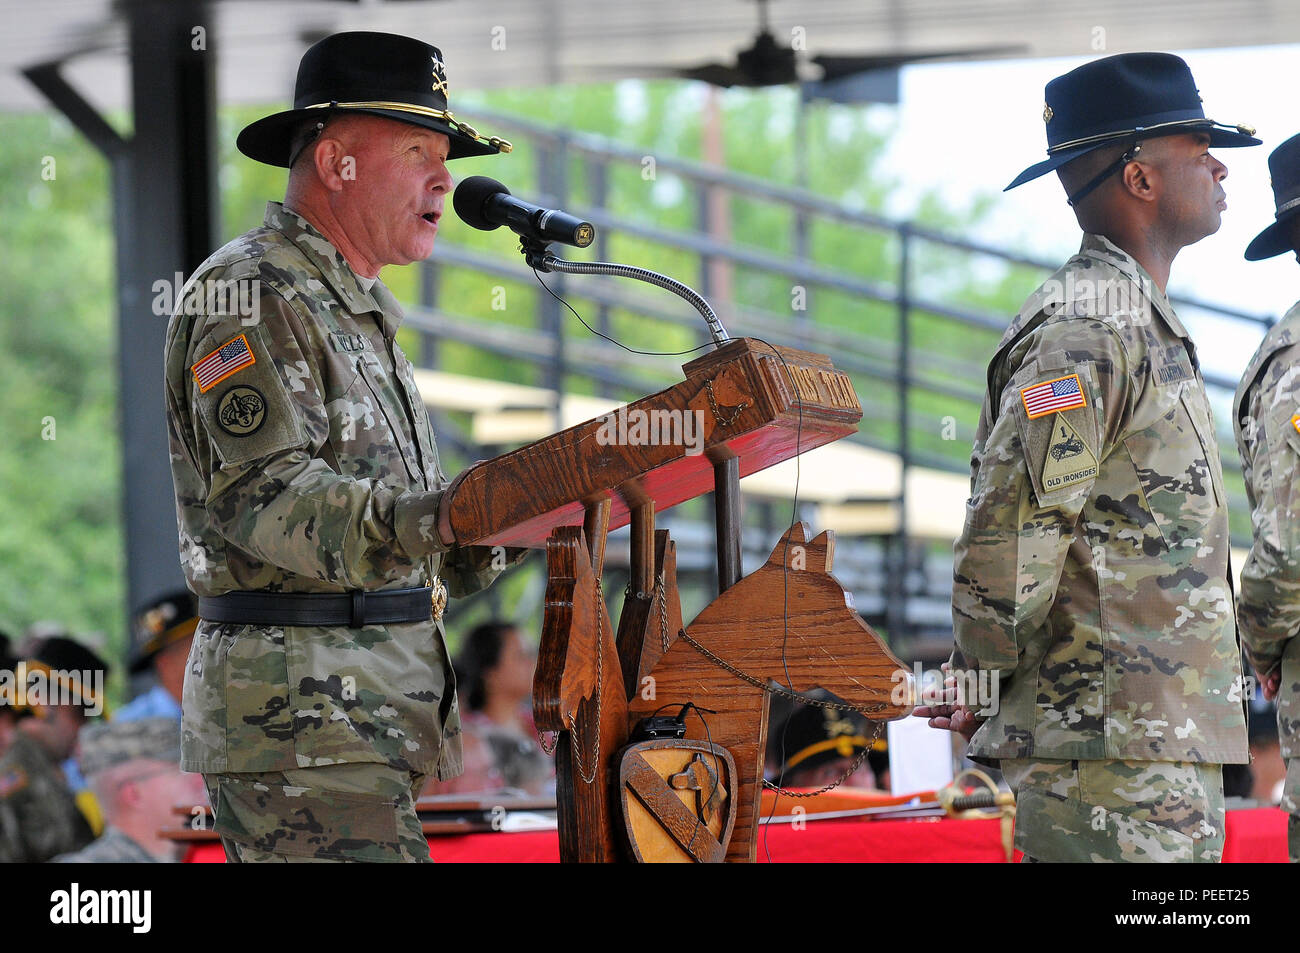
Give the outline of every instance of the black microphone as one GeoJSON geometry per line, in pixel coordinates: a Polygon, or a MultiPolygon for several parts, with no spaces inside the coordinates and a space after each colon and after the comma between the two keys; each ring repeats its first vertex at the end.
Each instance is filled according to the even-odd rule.
{"type": "Polygon", "coordinates": [[[473,176],[460,183],[453,192],[453,205],[458,217],[474,228],[487,231],[506,225],[523,237],[546,242],[558,242],[579,247],[587,247],[594,239],[594,227],[589,223],[561,211],[543,208],[514,197],[502,183],[485,176],[473,176]]]}

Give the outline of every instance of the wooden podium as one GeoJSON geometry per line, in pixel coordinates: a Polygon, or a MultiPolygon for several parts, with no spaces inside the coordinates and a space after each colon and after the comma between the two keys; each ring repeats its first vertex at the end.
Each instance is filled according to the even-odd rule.
{"type": "Polygon", "coordinates": [[[446,504],[458,544],[546,548],[548,577],[543,629],[534,684],[534,714],[538,730],[558,732],[556,753],[561,857],[568,862],[632,859],[622,820],[627,795],[619,779],[619,757],[636,722],[655,712],[691,703],[709,712],[692,717],[687,735],[701,750],[726,749],[736,773],[726,785],[713,774],[713,790],[726,790],[730,841],[724,846],[691,811],[700,786],[683,772],[665,779],[662,790],[638,787],[635,803],[660,805],[666,818],[664,859],[753,861],[770,697],[823,687],[872,720],[903,717],[913,708],[911,676],[862,621],[833,575],[834,539],[828,531],[813,538],[801,522],[789,528],[760,569],[741,579],[738,479],[855,432],[862,411],[850,380],[822,355],[741,338],[683,366],[685,381],[600,417],[470,468],[446,504]],[[708,492],[715,492],[720,594],[689,626],[684,626],[676,583],[674,545],[666,531],[655,531],[655,512],[708,492]],[[610,619],[599,583],[608,531],[631,523],[631,581],[618,624],[610,619]]]}

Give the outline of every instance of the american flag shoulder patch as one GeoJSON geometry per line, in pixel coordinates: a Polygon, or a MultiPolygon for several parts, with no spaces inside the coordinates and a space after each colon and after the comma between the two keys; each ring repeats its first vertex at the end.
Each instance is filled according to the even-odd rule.
{"type": "Polygon", "coordinates": [[[1032,419],[1052,413],[1087,406],[1078,374],[1073,374],[1050,380],[1021,389],[1021,396],[1028,417],[1032,419]]]}
{"type": "Polygon", "coordinates": [[[244,333],[239,334],[196,362],[191,369],[201,394],[204,393],[220,382],[242,369],[257,363],[244,333]]]}

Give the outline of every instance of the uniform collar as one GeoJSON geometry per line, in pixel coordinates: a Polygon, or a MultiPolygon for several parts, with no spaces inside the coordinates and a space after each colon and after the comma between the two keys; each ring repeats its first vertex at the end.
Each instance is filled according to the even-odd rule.
{"type": "Polygon", "coordinates": [[[1174,333],[1190,343],[1190,336],[1176,314],[1166,294],[1133,256],[1102,235],[1085,232],[1078,255],[1103,262],[1115,268],[1140,287],[1143,293],[1154,305],[1174,333]]]}
{"type": "Polygon", "coordinates": [[[1282,318],[1267,331],[1265,337],[1256,354],[1256,360],[1261,362],[1273,353],[1300,341],[1300,300],[1286,312],[1282,318]]]}
{"type": "Polygon", "coordinates": [[[1300,302],[1296,302],[1287,312],[1280,321],[1269,329],[1242,377],[1234,394],[1233,405],[1236,420],[1243,420],[1248,408],[1249,393],[1259,381],[1272,358],[1279,351],[1300,341],[1300,302]]]}
{"type": "Polygon", "coordinates": [[[339,300],[353,314],[373,312],[380,314],[384,335],[392,339],[404,315],[391,294],[380,280],[376,280],[370,289],[366,290],[349,264],[333,244],[302,216],[278,202],[268,202],[265,217],[265,225],[283,234],[316,266],[325,282],[339,300]]]}
{"type": "Polygon", "coordinates": [[[145,858],[152,862],[158,862],[157,858],[132,837],[110,823],[106,823],[103,831],[97,841],[104,844],[116,842],[120,850],[125,850],[134,854],[138,857],[145,858]]]}

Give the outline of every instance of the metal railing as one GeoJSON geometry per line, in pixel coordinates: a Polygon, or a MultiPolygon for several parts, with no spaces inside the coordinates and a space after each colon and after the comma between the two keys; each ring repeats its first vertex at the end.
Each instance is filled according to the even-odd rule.
{"type": "MultiPolygon", "coordinates": [[[[912,620],[912,600],[948,602],[948,588],[935,589],[934,561],[950,558],[949,541],[910,540],[903,535],[909,507],[924,504],[907,496],[907,472],[916,465],[964,474],[984,392],[986,363],[1020,301],[1060,264],[845,206],[825,197],[705,164],[655,155],[655,177],[672,176],[695,200],[693,228],[671,228],[610,209],[617,197],[612,181],[621,169],[644,169],[645,151],[612,141],[478,108],[475,115],[516,142],[516,153],[535,159],[529,199],[581,215],[597,226],[598,238],[586,257],[618,261],[618,246],[633,246],[695,267],[696,274],[678,274],[653,258],[634,261],[692,283],[709,299],[732,333],[830,354],[837,368],[851,376],[864,408],[862,429],[851,440],[898,455],[903,475],[897,500],[898,531],[886,539],[843,541],[836,576],[882,600],[884,623],[896,645],[935,626],[912,620]],[[984,309],[950,295],[927,293],[930,264],[945,256],[993,262],[997,281],[1024,280],[1015,303],[1005,310],[984,309]],[[719,191],[732,201],[764,204],[780,210],[790,221],[789,253],[720,237],[713,213],[719,191]],[[890,252],[889,272],[864,276],[815,259],[810,251],[818,227],[859,229],[864,240],[883,240],[890,252]],[[816,305],[786,312],[724,293],[713,285],[718,274],[730,274],[734,285],[780,281],[804,290],[806,303],[831,298],[841,318],[838,323],[815,319],[816,305]],[[844,327],[844,310],[862,316],[862,327],[844,327]],[[883,559],[854,554],[853,545],[883,553],[883,559]],[[845,576],[857,566],[866,567],[858,579],[845,576]],[[572,188],[575,170],[580,172],[581,188],[572,188]]],[[[562,391],[585,387],[599,395],[625,399],[651,392],[679,379],[678,361],[625,352],[565,322],[563,304],[539,287],[521,258],[444,241],[424,268],[421,302],[407,321],[426,335],[428,364],[437,367],[440,342],[451,340],[532,366],[536,383],[554,392],[557,426],[562,391]],[[448,313],[438,306],[437,289],[458,269],[536,288],[535,322],[531,327],[448,313]]],[[[557,294],[585,304],[587,321],[607,335],[621,316],[634,316],[680,341],[703,344],[708,338],[699,316],[674,298],[607,279],[572,281],[553,274],[546,279],[557,294]]],[[[1276,319],[1174,294],[1174,305],[1242,323],[1260,333],[1276,319]]],[[[1238,475],[1229,494],[1236,542],[1249,541],[1248,511],[1238,475]]],[[[1219,439],[1226,472],[1240,474],[1230,429],[1220,420],[1219,439]]],[[[1237,381],[1206,374],[1212,396],[1232,393],[1237,381]]],[[[453,438],[470,460],[494,448],[474,447],[452,427],[453,438]]],[[[934,619],[933,604],[918,616],[934,619]]]]}

